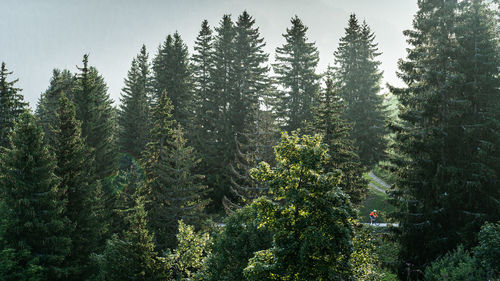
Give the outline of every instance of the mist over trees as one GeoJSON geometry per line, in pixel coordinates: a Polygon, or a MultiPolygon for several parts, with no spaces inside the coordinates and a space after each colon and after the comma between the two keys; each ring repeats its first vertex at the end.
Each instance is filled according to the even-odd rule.
{"type": "Polygon", "coordinates": [[[409,45],[407,56],[399,61],[398,75],[406,85],[383,90],[380,56],[382,52],[368,21],[360,22],[355,14],[350,15],[326,73],[318,71],[319,53],[313,38],[309,38],[307,25],[295,14],[282,35],[282,44],[271,54],[265,53],[266,42],[254,17],[245,11],[236,17],[226,14],[213,26],[203,19],[191,53],[180,33],[168,34],[152,55],[144,44],[132,60],[123,85],[119,105],[113,104],[104,78],[86,54],[74,70],[54,69],[47,88],[42,92],[33,113],[23,99],[14,74],[2,62],[0,76],[0,280],[437,280],[497,280],[500,276],[498,264],[500,197],[500,47],[499,2],[482,0],[447,1],[419,1],[412,29],[403,32],[409,45]],[[376,207],[384,224],[376,226],[366,222],[368,214],[376,207]]]}

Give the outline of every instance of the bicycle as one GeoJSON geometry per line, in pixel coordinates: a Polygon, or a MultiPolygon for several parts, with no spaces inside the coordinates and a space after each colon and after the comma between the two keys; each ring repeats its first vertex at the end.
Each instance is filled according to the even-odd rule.
{"type": "Polygon", "coordinates": [[[380,224],[380,222],[378,222],[377,217],[371,217],[370,215],[370,225],[379,226],[380,224]]]}

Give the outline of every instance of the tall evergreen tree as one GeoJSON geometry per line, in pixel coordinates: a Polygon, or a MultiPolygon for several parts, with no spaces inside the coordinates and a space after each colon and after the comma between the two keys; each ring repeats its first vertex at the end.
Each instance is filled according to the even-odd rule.
{"type": "Polygon", "coordinates": [[[212,167],[211,172],[207,176],[207,184],[214,189],[211,197],[213,201],[214,209],[220,210],[223,196],[229,193],[229,180],[227,167],[228,167],[234,147],[230,147],[234,139],[230,124],[227,118],[229,110],[229,101],[235,88],[233,64],[235,59],[235,53],[234,42],[235,34],[234,23],[229,15],[224,15],[216,29],[214,41],[213,62],[214,68],[210,76],[212,83],[214,97],[213,104],[215,116],[213,133],[214,137],[213,143],[213,147],[209,148],[211,153],[204,155],[204,165],[212,167]]]}
{"type": "Polygon", "coordinates": [[[43,129],[45,136],[45,141],[52,146],[54,145],[54,138],[53,131],[51,127],[57,123],[57,110],[59,106],[59,100],[63,92],[67,96],[69,100],[72,100],[72,90],[74,86],[74,77],[69,70],[64,70],[54,69],[53,72],[48,89],[44,92],[43,92],[38,101],[36,110],[36,114],[43,129]]]}
{"type": "Polygon", "coordinates": [[[0,73],[0,147],[9,147],[9,142],[8,135],[13,128],[14,124],[18,117],[23,111],[27,104],[23,102],[23,96],[18,93],[22,90],[14,86],[18,81],[18,79],[11,81],[7,81],[9,75],[13,73],[8,71],[4,62],[2,62],[0,73]]]}
{"type": "Polygon", "coordinates": [[[140,52],[137,57],[133,59],[131,67],[125,80],[125,86],[122,90],[121,104],[118,114],[118,123],[119,127],[118,142],[121,151],[130,155],[135,159],[139,158],[148,141],[149,131],[149,111],[152,95],[152,80],[146,47],[143,45],[140,52]]]}
{"type": "Polygon", "coordinates": [[[318,106],[314,111],[314,119],[310,131],[323,135],[323,142],[328,145],[329,153],[331,157],[328,163],[326,170],[332,172],[336,169],[340,169],[343,175],[340,185],[344,192],[349,194],[352,202],[358,204],[362,202],[365,197],[367,189],[367,181],[363,179],[362,175],[364,171],[350,136],[352,130],[352,126],[343,120],[341,116],[345,107],[341,99],[335,91],[332,79],[326,80],[326,90],[319,97],[318,106]]]}
{"type": "Polygon", "coordinates": [[[194,99],[192,90],[191,71],[189,64],[188,56],[189,56],[187,47],[181,38],[179,33],[175,32],[174,35],[168,35],[164,43],[159,47],[157,56],[153,59],[154,83],[156,94],[156,99],[160,99],[161,95],[166,91],[174,107],[173,115],[174,119],[184,127],[191,128],[193,115],[193,105],[194,99]]]}
{"type": "Polygon", "coordinates": [[[198,168],[199,172],[206,175],[204,182],[209,186],[218,188],[220,180],[220,161],[221,149],[220,140],[220,129],[222,100],[218,92],[214,90],[214,72],[215,68],[214,59],[214,37],[208,21],[204,20],[194,46],[194,53],[192,57],[193,77],[193,87],[195,98],[195,119],[194,128],[195,132],[192,136],[192,143],[200,155],[202,159],[198,168]]]}
{"type": "Polygon", "coordinates": [[[2,196],[4,223],[1,228],[2,246],[1,257],[3,266],[0,275],[1,280],[67,280],[70,269],[64,263],[70,253],[71,240],[69,236],[70,224],[64,213],[67,200],[65,188],[59,186],[60,179],[54,174],[56,162],[44,143],[42,130],[36,123],[35,118],[27,112],[20,115],[17,124],[12,132],[10,149],[4,148],[0,155],[0,187],[2,196]]]}
{"type": "MultiPolygon", "coordinates": [[[[232,188],[232,195],[241,196],[243,189],[251,189],[248,195],[261,188],[250,178],[249,169],[256,165],[259,157],[258,153],[259,147],[259,134],[264,133],[259,130],[259,116],[261,103],[268,87],[267,73],[269,68],[265,65],[269,56],[263,52],[265,44],[260,35],[258,28],[254,27],[255,21],[245,10],[238,18],[235,28],[235,37],[234,42],[235,54],[233,64],[234,86],[233,91],[229,97],[229,106],[225,119],[230,129],[226,143],[230,146],[226,148],[231,153],[229,157],[230,162],[228,174],[232,188]]],[[[245,198],[234,198],[240,200],[245,198]]]]}
{"type": "Polygon", "coordinates": [[[92,156],[95,160],[95,175],[97,179],[103,179],[109,176],[115,172],[116,160],[115,136],[114,111],[111,100],[107,91],[107,87],[102,76],[97,71],[94,67],[88,67],[88,55],[83,55],[83,68],[78,68],[80,72],[76,77],[75,86],[73,93],[77,119],[82,121],[82,134],[86,143],[93,151],[92,156]]]}
{"type": "Polygon", "coordinates": [[[348,122],[353,124],[352,138],[358,150],[358,154],[364,166],[370,167],[376,164],[385,157],[386,141],[385,109],[383,105],[383,97],[379,95],[382,72],[378,69],[380,62],[376,60],[379,54],[374,34],[365,22],[360,26],[356,17],[353,13],[349,18],[348,26],[345,30],[345,35],[340,39],[339,48],[334,52],[335,62],[334,67],[336,82],[339,86],[339,94],[346,104],[346,108],[343,115],[348,122]]]}
{"type": "Polygon", "coordinates": [[[85,145],[84,141],[81,137],[81,122],[76,120],[74,104],[61,92],[59,102],[59,106],[56,115],[57,121],[49,126],[53,127],[54,143],[53,149],[55,153],[57,166],[54,173],[62,180],[59,185],[62,190],[65,190],[67,198],[65,214],[72,224],[71,240],[72,242],[71,254],[66,261],[73,269],[70,280],[85,280],[89,275],[88,261],[90,254],[98,249],[98,244],[102,230],[102,222],[97,219],[94,212],[98,211],[93,204],[94,200],[98,200],[99,198],[92,199],[96,194],[95,189],[97,185],[90,180],[93,172],[92,167],[93,162],[90,151],[85,145]]]}
{"type": "Polygon", "coordinates": [[[313,42],[308,42],[306,35],[308,29],[296,15],[291,20],[292,26],[288,28],[283,36],[287,42],[276,49],[276,63],[272,65],[277,76],[276,80],[282,89],[277,91],[277,97],[274,105],[277,117],[280,122],[282,128],[290,132],[304,127],[306,122],[311,122],[313,118],[313,107],[315,106],[319,89],[319,75],[315,73],[319,58],[319,53],[313,42]]]}
{"type": "Polygon", "coordinates": [[[163,251],[169,248],[173,249],[175,245],[175,235],[177,231],[177,221],[182,219],[191,224],[199,225],[203,217],[203,211],[207,201],[202,199],[205,192],[206,187],[200,183],[202,176],[192,173],[199,161],[195,156],[191,147],[186,146],[186,142],[182,135],[182,130],[172,118],[172,105],[165,93],[160,99],[153,111],[153,125],[151,131],[151,141],[144,152],[143,161],[146,173],[146,187],[143,192],[146,200],[146,209],[149,214],[149,225],[155,236],[155,242],[158,250],[163,251]]]}
{"type": "Polygon", "coordinates": [[[410,48],[406,59],[399,62],[400,76],[406,83],[407,87],[391,89],[401,103],[399,118],[403,121],[401,126],[395,126],[397,155],[393,161],[397,167],[398,180],[392,195],[396,204],[400,207],[397,216],[401,223],[402,260],[421,268],[437,257],[456,247],[460,243],[470,247],[475,241],[475,234],[484,220],[496,220],[500,211],[498,183],[500,168],[498,164],[499,126],[499,71],[500,67],[498,37],[495,32],[496,24],[486,1],[462,1],[448,0],[439,2],[421,1],[414,22],[413,30],[405,31],[410,48]]]}

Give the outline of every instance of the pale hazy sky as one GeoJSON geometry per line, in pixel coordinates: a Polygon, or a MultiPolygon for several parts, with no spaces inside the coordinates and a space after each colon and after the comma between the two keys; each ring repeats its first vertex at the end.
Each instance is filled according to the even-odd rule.
{"type": "Polygon", "coordinates": [[[132,60],[137,54],[142,44],[146,45],[151,58],[156,55],[158,46],[168,34],[178,31],[192,53],[193,45],[203,19],[207,19],[212,27],[217,25],[224,14],[231,14],[234,20],[245,9],[254,18],[267,45],[265,49],[273,62],[275,48],[285,43],[282,35],[289,26],[291,16],[298,15],[309,29],[308,38],[316,43],[320,53],[319,71],[323,71],[333,60],[333,53],[343,35],[350,14],[355,13],[360,20],[365,19],[375,33],[379,48],[384,53],[379,57],[382,62],[381,68],[384,72],[383,83],[402,85],[396,76],[397,60],[406,56],[406,43],[402,32],[410,27],[417,8],[417,0],[228,0],[85,0],[0,0],[0,61],[5,61],[8,69],[15,72],[10,78],[19,78],[18,87],[23,88],[22,93],[33,109],[40,95],[48,86],[53,68],[68,69],[75,73],[76,65],[81,66],[82,54],[90,53],[89,61],[103,75],[113,99],[118,102],[124,78],[132,60]]]}

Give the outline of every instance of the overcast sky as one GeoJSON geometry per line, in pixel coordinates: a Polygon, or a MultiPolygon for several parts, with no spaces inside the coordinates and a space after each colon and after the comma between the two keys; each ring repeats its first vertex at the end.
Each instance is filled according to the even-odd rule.
{"type": "Polygon", "coordinates": [[[207,19],[211,26],[216,26],[224,14],[231,14],[234,20],[245,9],[254,18],[267,45],[265,49],[273,62],[275,48],[285,43],[282,35],[289,26],[291,16],[298,15],[309,29],[308,38],[316,43],[320,54],[318,71],[322,71],[333,62],[333,53],[343,35],[350,14],[355,13],[360,20],[365,20],[375,33],[379,48],[383,53],[380,57],[384,73],[383,84],[387,82],[397,85],[402,83],[396,76],[397,60],[406,56],[406,43],[402,31],[411,27],[412,20],[417,8],[416,0],[223,0],[51,0],[0,0],[0,58],[14,74],[10,79],[19,78],[17,86],[23,89],[22,93],[33,109],[42,92],[47,89],[53,68],[76,70],[76,65],[80,66],[83,54],[90,53],[89,61],[103,75],[113,99],[118,102],[124,78],[132,60],[137,54],[142,44],[147,46],[151,58],[156,55],[158,46],[168,34],[178,31],[191,51],[203,19],[207,19]]]}

